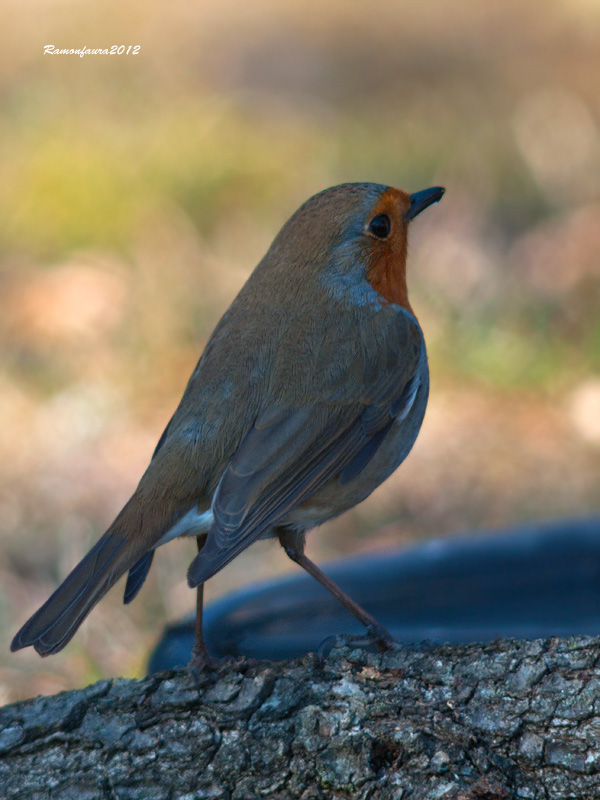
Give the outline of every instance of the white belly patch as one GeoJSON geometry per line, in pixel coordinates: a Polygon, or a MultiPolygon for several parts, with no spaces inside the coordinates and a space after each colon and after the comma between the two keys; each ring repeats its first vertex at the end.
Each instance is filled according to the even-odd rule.
{"type": "Polygon", "coordinates": [[[161,538],[154,547],[159,547],[176,538],[183,536],[193,537],[208,532],[213,520],[213,515],[211,510],[200,512],[194,507],[176,522],[161,538]]]}

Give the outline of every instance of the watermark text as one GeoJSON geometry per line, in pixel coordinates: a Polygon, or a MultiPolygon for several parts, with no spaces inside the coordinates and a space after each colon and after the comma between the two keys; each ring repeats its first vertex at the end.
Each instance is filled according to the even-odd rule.
{"type": "Polygon", "coordinates": [[[81,47],[76,49],[70,48],[59,48],[52,45],[44,45],[44,54],[57,55],[77,55],[81,58],[88,55],[137,55],[140,51],[141,45],[114,45],[109,48],[93,48],[81,47]]]}

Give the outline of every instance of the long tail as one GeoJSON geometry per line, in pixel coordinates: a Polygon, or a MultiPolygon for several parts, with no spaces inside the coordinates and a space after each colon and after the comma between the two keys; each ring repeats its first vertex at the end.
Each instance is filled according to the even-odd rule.
{"type": "Polygon", "coordinates": [[[143,580],[152,560],[146,556],[151,552],[165,530],[171,526],[177,514],[177,503],[165,493],[157,499],[142,486],[143,481],[106,532],[51,596],[17,633],[11,644],[12,652],[31,645],[42,657],[58,652],[68,643],[91,610],[127,570],[142,562],[145,569],[133,571],[135,580],[129,586],[128,599],[132,599],[143,580]]]}
{"type": "Polygon", "coordinates": [[[150,464],[134,493],[106,532],[51,596],[17,633],[11,644],[12,652],[32,645],[41,656],[53,654],[64,648],[93,608],[126,571],[131,570],[125,593],[125,603],[130,602],[135,596],[146,578],[152,562],[154,548],[162,536],[194,502],[187,495],[181,496],[177,469],[173,467],[164,445],[169,425],[158,444],[150,464]],[[160,464],[157,455],[165,456],[160,464]],[[172,477],[171,481],[165,479],[165,475],[172,477]]]}
{"type": "Polygon", "coordinates": [[[15,651],[31,645],[42,656],[46,656],[60,651],[70,640],[87,615],[96,604],[130,566],[137,557],[122,534],[113,532],[109,529],[38,611],[29,619],[16,635],[11,644],[11,650],[15,651]]]}

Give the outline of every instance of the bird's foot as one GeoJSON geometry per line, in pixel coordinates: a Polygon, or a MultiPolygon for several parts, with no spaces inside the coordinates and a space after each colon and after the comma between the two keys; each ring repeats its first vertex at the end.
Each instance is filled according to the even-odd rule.
{"type": "Polygon", "coordinates": [[[389,631],[382,625],[372,626],[368,626],[364,633],[355,635],[343,634],[334,635],[326,638],[319,646],[317,653],[318,660],[322,664],[329,653],[332,649],[338,646],[365,647],[374,647],[381,653],[396,649],[399,645],[389,631]]]}
{"type": "Polygon", "coordinates": [[[205,645],[203,643],[201,647],[194,646],[191,658],[187,665],[187,669],[190,673],[196,685],[199,694],[201,694],[201,677],[217,666],[217,662],[209,653],[205,645]]]}

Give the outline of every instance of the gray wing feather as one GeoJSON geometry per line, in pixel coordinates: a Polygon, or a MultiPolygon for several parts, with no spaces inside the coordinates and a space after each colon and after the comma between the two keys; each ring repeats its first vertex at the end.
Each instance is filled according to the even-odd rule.
{"type": "MultiPolygon", "coordinates": [[[[213,523],[205,546],[192,563],[188,572],[188,582],[192,587],[206,580],[334,477],[345,483],[357,476],[372,458],[397,417],[405,417],[414,403],[419,387],[418,363],[422,338],[419,328],[410,317],[404,316],[392,331],[379,332],[374,338],[378,345],[377,349],[359,351],[355,357],[363,360],[361,385],[350,385],[343,402],[336,387],[336,402],[320,402],[283,409],[274,404],[264,410],[237,450],[222,477],[213,500],[213,523]]],[[[356,363],[347,368],[350,374],[359,374],[356,363]]],[[[327,400],[327,386],[320,395],[327,400]]]]}

